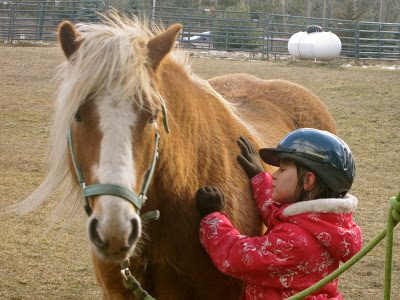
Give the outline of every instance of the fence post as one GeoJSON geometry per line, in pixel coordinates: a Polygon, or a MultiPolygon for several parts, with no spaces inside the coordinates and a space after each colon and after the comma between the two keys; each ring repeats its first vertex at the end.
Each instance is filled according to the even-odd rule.
{"type": "Polygon", "coordinates": [[[18,4],[18,0],[11,5],[10,13],[9,14],[9,29],[7,38],[7,42],[9,43],[13,41],[14,32],[15,20],[16,7],[18,4]]]}
{"type": "Polygon", "coordinates": [[[45,12],[44,14],[46,2],[44,2],[40,4],[40,8],[42,8],[38,10],[38,18],[37,16],[38,29],[37,33],[39,40],[42,40],[43,36],[43,28],[44,18],[45,12]]]}
{"type": "MultiPolygon", "coordinates": [[[[396,59],[400,59],[400,40],[398,40],[397,43],[398,48],[397,52],[398,54],[398,58],[396,59]]],[[[397,32],[399,32],[400,30],[400,25],[397,25],[397,32]]]]}
{"type": "Polygon", "coordinates": [[[188,41],[190,42],[192,38],[192,27],[193,13],[192,9],[190,9],[189,18],[189,25],[187,30],[188,36],[188,41]]]}
{"type": "Polygon", "coordinates": [[[215,22],[216,18],[215,11],[211,11],[210,16],[210,21],[209,25],[210,31],[210,36],[209,49],[214,49],[215,47],[215,40],[214,36],[216,32],[215,27],[217,26],[218,22],[215,22]]]}
{"type": "Polygon", "coordinates": [[[355,22],[355,30],[354,37],[355,49],[354,47],[355,55],[355,63],[358,64],[359,64],[360,55],[359,50],[359,39],[360,35],[359,30],[359,22],[355,22]]]}
{"type": "MultiPolygon", "coordinates": [[[[228,31],[226,23],[224,26],[225,32],[225,51],[229,50],[228,49],[228,31]]],[[[224,17],[224,22],[225,20],[225,15],[224,17]]]]}
{"type": "Polygon", "coordinates": [[[270,15],[266,16],[265,21],[264,30],[266,33],[266,50],[267,60],[269,60],[269,38],[270,40],[269,33],[269,16],[270,15]]]}
{"type": "Polygon", "coordinates": [[[382,46],[382,23],[379,23],[378,36],[379,34],[379,59],[381,59],[382,53],[381,54],[382,46]]]}
{"type": "Polygon", "coordinates": [[[77,17],[76,4],[75,0],[74,2],[72,2],[71,18],[71,21],[74,22],[75,22],[75,21],[77,17]]]}
{"type": "MultiPolygon", "coordinates": [[[[261,55],[262,60],[264,60],[265,54],[265,37],[266,39],[265,30],[265,17],[266,17],[263,12],[262,17],[263,30],[262,35],[262,57],[261,55]]],[[[260,16],[259,14],[258,25],[260,24],[260,16]]]]}

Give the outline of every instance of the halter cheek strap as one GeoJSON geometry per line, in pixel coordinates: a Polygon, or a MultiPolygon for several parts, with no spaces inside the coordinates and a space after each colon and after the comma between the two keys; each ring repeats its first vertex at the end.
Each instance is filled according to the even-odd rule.
{"type": "MultiPolygon", "coordinates": [[[[156,122],[154,122],[155,130],[154,152],[152,161],[145,175],[144,181],[139,195],[130,190],[126,187],[114,184],[100,184],[86,185],[83,174],[77,160],[74,148],[72,130],[71,126],[67,135],[67,142],[72,161],[79,184],[82,188],[85,201],[85,211],[89,216],[93,213],[89,203],[89,197],[104,195],[111,195],[119,197],[133,204],[139,212],[146,198],[146,195],[152,178],[154,174],[155,167],[159,156],[159,145],[160,137],[156,122]]],[[[155,220],[159,219],[160,214],[158,210],[154,210],[141,215],[142,220],[155,220]]],[[[166,130],[168,125],[164,123],[166,130]]]]}

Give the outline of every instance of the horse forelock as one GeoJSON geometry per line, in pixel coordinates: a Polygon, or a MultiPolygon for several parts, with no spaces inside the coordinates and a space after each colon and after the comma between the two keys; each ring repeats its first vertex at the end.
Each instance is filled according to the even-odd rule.
{"type": "MultiPolygon", "coordinates": [[[[142,24],[133,22],[124,23],[120,19],[117,23],[105,24],[90,24],[85,23],[77,24],[77,28],[81,42],[79,49],[64,66],[62,73],[68,83],[78,81],[76,89],[84,93],[78,97],[77,101],[84,101],[85,97],[85,93],[106,91],[110,92],[117,93],[120,100],[125,99],[134,94],[139,96],[146,92],[151,94],[151,89],[146,43],[152,36],[150,32],[142,24]]],[[[136,97],[140,105],[144,98],[136,97]]]]}

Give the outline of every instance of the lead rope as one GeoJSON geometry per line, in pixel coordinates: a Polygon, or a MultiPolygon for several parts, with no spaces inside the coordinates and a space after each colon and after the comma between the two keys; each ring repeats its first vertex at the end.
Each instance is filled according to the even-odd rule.
{"type": "Polygon", "coordinates": [[[140,284],[131,273],[129,267],[129,261],[127,260],[122,263],[121,264],[121,274],[123,279],[123,283],[125,288],[133,293],[137,299],[144,300],[156,300],[156,299],[152,297],[142,288],[140,284]]]}
{"type": "Polygon", "coordinates": [[[387,236],[386,245],[385,272],[384,300],[390,300],[391,286],[392,255],[393,241],[393,229],[400,221],[400,192],[396,197],[394,196],[389,199],[390,205],[387,221],[387,228],[381,232],[371,241],[365,246],[358,253],[345,263],[343,264],[336,270],[315,284],[297,294],[286,299],[287,300],[300,300],[314,293],[346,271],[367,254],[379,243],[387,236]]]}

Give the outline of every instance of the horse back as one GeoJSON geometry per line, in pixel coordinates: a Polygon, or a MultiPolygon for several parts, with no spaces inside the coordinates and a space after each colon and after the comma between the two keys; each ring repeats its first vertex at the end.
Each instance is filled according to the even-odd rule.
{"type": "Polygon", "coordinates": [[[307,89],[301,86],[286,80],[265,80],[246,74],[230,74],[212,78],[208,80],[212,87],[236,108],[238,114],[260,134],[260,145],[264,147],[275,146],[284,135],[293,130],[305,127],[321,129],[336,133],[336,125],[334,119],[320,99],[307,89]]]}

